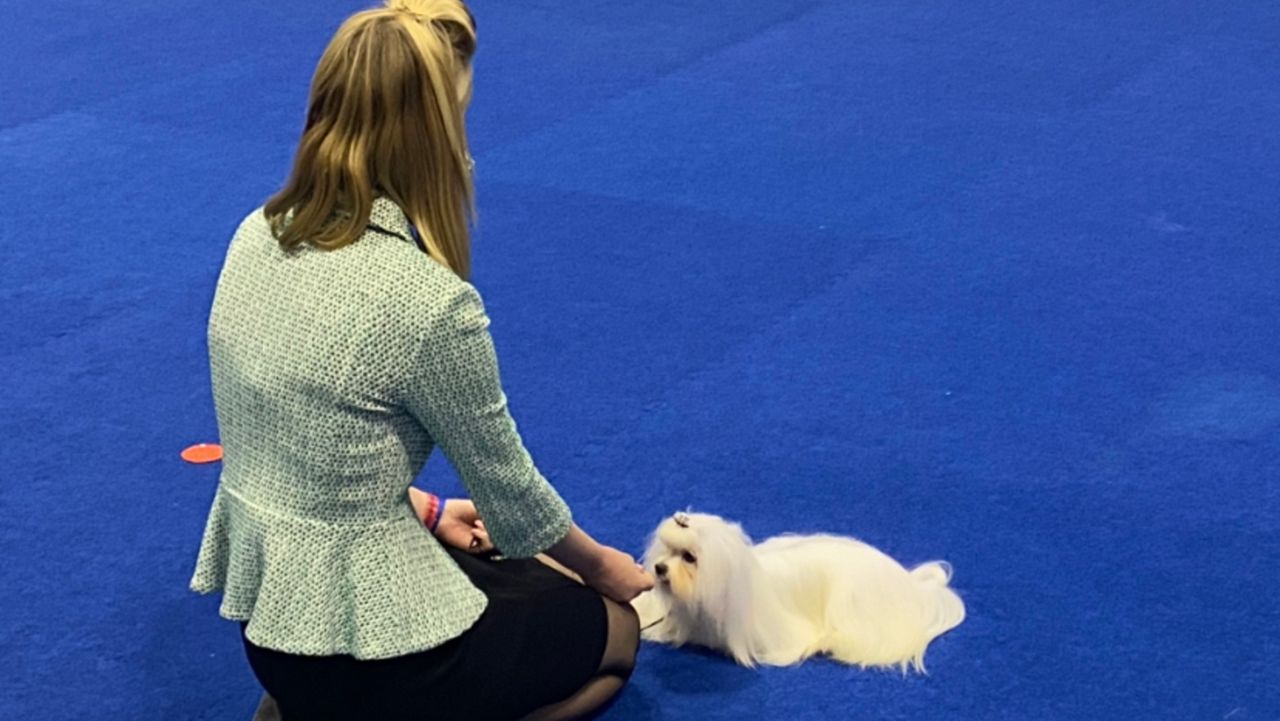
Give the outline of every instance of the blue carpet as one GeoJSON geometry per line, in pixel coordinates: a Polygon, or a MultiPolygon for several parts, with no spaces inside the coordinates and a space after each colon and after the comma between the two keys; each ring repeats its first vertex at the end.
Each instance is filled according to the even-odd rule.
{"type": "MultiPolygon", "coordinates": [[[[827,1],[617,3],[476,0],[482,42],[471,125],[481,193],[475,280],[488,301],[512,406],[534,456],[597,537],[636,553],[662,515],[687,505],[740,519],[754,535],[819,530],[862,536],[909,563],[941,556],[953,561],[971,617],[930,649],[928,677],[862,672],[819,661],[794,669],[745,670],[709,653],[651,647],[608,719],[1226,719],[1280,719],[1280,491],[1280,43],[1280,6],[1273,2],[827,1]]],[[[215,437],[203,327],[225,245],[238,220],[281,182],[295,143],[311,69],[329,34],[360,2],[64,2],[0,8],[0,334],[5,389],[0,396],[0,658],[0,719],[247,719],[257,696],[232,625],[216,618],[216,601],[185,590],[218,468],[182,464],[179,449],[215,437]]],[[[446,462],[433,459],[421,483],[448,492],[459,488],[446,462]]]]}

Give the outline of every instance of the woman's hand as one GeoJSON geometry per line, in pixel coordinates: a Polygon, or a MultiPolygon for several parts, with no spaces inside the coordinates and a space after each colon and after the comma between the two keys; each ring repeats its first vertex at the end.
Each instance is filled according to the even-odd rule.
{"type": "Polygon", "coordinates": [[[603,546],[592,567],[582,574],[585,583],[603,595],[620,603],[627,603],[643,592],[653,588],[654,580],[651,575],[644,571],[631,555],[608,546],[603,546]]]}
{"type": "Polygon", "coordinates": [[[483,553],[493,550],[494,546],[472,501],[467,499],[452,498],[443,501],[442,515],[435,531],[435,536],[442,542],[471,553],[483,553]]]}

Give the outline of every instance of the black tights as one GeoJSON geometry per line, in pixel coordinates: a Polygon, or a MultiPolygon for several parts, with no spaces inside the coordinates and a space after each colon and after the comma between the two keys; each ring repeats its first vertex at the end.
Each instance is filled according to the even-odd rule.
{"type": "Polygon", "coordinates": [[[639,623],[636,613],[629,605],[620,604],[606,598],[602,598],[608,612],[608,639],[598,675],[591,679],[575,694],[563,701],[538,709],[521,721],[566,721],[590,718],[607,707],[626,683],[634,669],[640,634],[639,623]]]}

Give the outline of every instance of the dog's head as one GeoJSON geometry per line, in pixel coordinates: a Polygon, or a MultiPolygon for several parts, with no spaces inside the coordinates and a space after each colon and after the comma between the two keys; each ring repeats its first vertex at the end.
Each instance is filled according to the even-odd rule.
{"type": "Polygon", "coordinates": [[[656,591],[674,604],[711,610],[725,608],[725,595],[731,593],[734,579],[747,580],[750,569],[742,567],[750,562],[751,541],[739,525],[713,515],[680,511],[662,522],[655,531],[644,555],[644,564],[657,581],[656,591]]]}

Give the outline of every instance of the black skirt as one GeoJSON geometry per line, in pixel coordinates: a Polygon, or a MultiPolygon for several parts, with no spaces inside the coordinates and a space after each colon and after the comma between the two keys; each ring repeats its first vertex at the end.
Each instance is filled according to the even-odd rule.
{"type": "Polygon", "coordinates": [[[243,639],[250,665],[263,688],[277,700],[285,721],[359,721],[440,720],[497,721],[520,718],[536,709],[568,698],[597,673],[607,641],[607,611],[599,594],[533,559],[491,561],[448,547],[451,556],[489,600],[484,614],[465,634],[431,650],[390,659],[358,660],[350,656],[299,656],[259,647],[243,639]]]}

